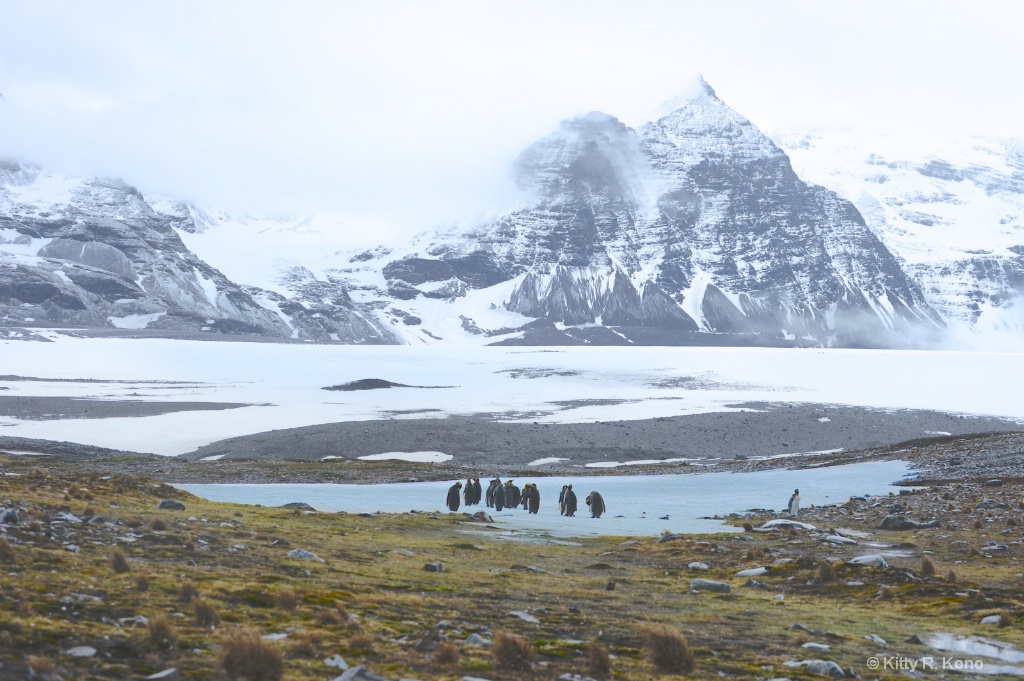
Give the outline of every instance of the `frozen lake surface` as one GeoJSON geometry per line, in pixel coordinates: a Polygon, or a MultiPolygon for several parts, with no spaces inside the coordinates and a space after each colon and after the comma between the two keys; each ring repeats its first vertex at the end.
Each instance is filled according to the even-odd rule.
{"type": "MultiPolygon", "coordinates": [[[[4,399],[44,396],[94,400],[248,404],[239,408],[204,410],[194,408],[157,414],[106,413],[104,418],[55,413],[39,421],[27,416],[0,415],[1,435],[76,442],[111,448],[170,455],[188,452],[217,440],[264,431],[346,421],[397,418],[442,418],[455,415],[545,423],[585,423],[739,411],[756,402],[833,404],[893,409],[923,409],[1024,419],[1024,401],[1016,398],[1024,377],[1024,364],[1019,353],[673,347],[588,347],[556,348],[357,346],[194,341],[162,339],[79,338],[41,329],[53,342],[0,341],[0,386],[4,399]],[[430,389],[402,388],[329,393],[322,387],[373,377],[413,386],[455,386],[430,389]],[[10,375],[44,380],[19,381],[10,375]]],[[[823,429],[838,425],[826,420],[818,423],[823,429]]],[[[843,447],[842,441],[821,448],[843,447]]]]}
{"type": "MultiPolygon", "coordinates": [[[[482,505],[459,508],[460,512],[484,510],[502,527],[559,537],[606,536],[656,536],[664,530],[689,533],[729,531],[722,523],[700,517],[742,512],[752,508],[783,508],[795,487],[800,489],[803,507],[844,502],[852,495],[886,495],[899,489],[891,484],[911,474],[907,461],[880,461],[839,466],[792,470],[773,470],[743,473],[710,473],[698,475],[666,475],[549,477],[514,480],[519,487],[528,482],[537,483],[541,496],[541,511],[533,516],[519,508],[497,512],[482,505]],[[574,519],[559,515],[557,498],[563,484],[572,484],[578,498],[579,511],[574,519]],[[584,499],[594,489],[602,494],[609,509],[601,519],[590,519],[584,499]]],[[[371,512],[445,511],[446,492],[454,481],[365,485],[343,484],[185,484],[177,486],[200,497],[216,501],[273,506],[302,501],[321,511],[371,512]]],[[[480,480],[485,491],[488,480],[480,480]]]]}

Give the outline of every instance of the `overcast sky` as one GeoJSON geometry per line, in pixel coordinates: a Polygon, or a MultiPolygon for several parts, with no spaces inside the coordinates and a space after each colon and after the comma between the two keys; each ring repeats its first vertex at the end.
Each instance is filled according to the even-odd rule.
{"type": "Polygon", "coordinates": [[[518,152],[569,116],[600,109],[636,126],[701,72],[724,100],[763,129],[849,126],[908,134],[1024,136],[1024,60],[1020,53],[1023,2],[821,2],[541,1],[316,2],[85,0],[0,0],[0,156],[23,158],[60,172],[118,175],[144,190],[240,210],[337,213],[382,218],[400,232],[458,219],[500,201],[511,161],[518,152]]]}

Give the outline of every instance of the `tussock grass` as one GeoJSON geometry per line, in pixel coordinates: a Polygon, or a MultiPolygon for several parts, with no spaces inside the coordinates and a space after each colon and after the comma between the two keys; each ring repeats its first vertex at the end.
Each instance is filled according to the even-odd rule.
{"type": "Polygon", "coordinates": [[[218,626],[221,621],[220,615],[214,606],[208,601],[197,596],[192,601],[194,620],[197,625],[204,628],[212,628],[218,626]]]}
{"type": "Polygon", "coordinates": [[[182,602],[191,603],[193,599],[199,596],[200,592],[196,585],[190,581],[186,581],[179,584],[177,589],[179,598],[182,602]]]}
{"type": "Polygon", "coordinates": [[[131,566],[125,554],[121,548],[116,548],[112,554],[110,564],[113,571],[118,574],[123,574],[131,571],[131,566]]]}
{"type": "Polygon", "coordinates": [[[323,637],[318,634],[307,632],[296,637],[290,646],[288,652],[288,656],[292,658],[300,658],[313,659],[319,657],[324,644],[323,637]]]}
{"type": "Polygon", "coordinates": [[[349,639],[346,647],[351,654],[360,655],[366,655],[374,652],[375,642],[374,638],[366,634],[359,634],[349,639]]]}
{"type": "Polygon", "coordinates": [[[923,576],[931,577],[935,575],[936,573],[935,567],[933,563],[927,556],[923,556],[920,569],[923,576]]]}
{"type": "Polygon", "coordinates": [[[445,666],[453,665],[458,663],[461,655],[461,650],[456,644],[450,641],[446,641],[440,645],[435,649],[433,657],[435,662],[440,665],[445,666]]]}
{"type": "Polygon", "coordinates": [[[173,626],[169,617],[165,615],[159,615],[150,619],[147,623],[147,637],[150,643],[160,646],[164,646],[173,647],[177,641],[177,634],[173,626]]]}
{"type": "Polygon", "coordinates": [[[645,633],[645,641],[651,661],[658,670],[664,673],[687,674],[692,673],[696,666],[696,662],[687,640],[678,630],[669,627],[649,628],[645,633]]]}
{"type": "Polygon", "coordinates": [[[0,538],[0,562],[13,563],[16,559],[16,552],[13,545],[5,538],[0,538]]]}
{"type": "Polygon", "coordinates": [[[835,581],[836,579],[836,574],[833,566],[828,560],[821,560],[818,564],[816,580],[819,584],[823,584],[835,581]]]}
{"type": "Polygon", "coordinates": [[[611,658],[607,649],[596,640],[591,640],[588,644],[587,649],[588,673],[597,678],[603,678],[608,676],[611,671],[611,658]]]}
{"type": "Polygon", "coordinates": [[[286,589],[278,592],[275,596],[275,607],[281,610],[290,612],[296,610],[298,606],[298,597],[295,591],[290,589],[286,589]]]}
{"type": "Polygon", "coordinates": [[[534,648],[531,642],[524,638],[504,630],[499,630],[494,633],[492,644],[492,653],[495,664],[499,669],[518,671],[525,671],[530,669],[535,656],[534,648]]]}
{"type": "Polygon", "coordinates": [[[223,646],[219,660],[220,669],[233,681],[280,681],[284,676],[284,664],[282,652],[276,647],[260,638],[259,634],[254,631],[232,631],[223,641],[223,646]]]}
{"type": "Polygon", "coordinates": [[[153,519],[150,523],[150,529],[153,531],[165,531],[169,528],[166,522],[163,518],[157,518],[153,519]]]}
{"type": "Polygon", "coordinates": [[[151,585],[149,576],[145,574],[138,574],[135,578],[135,584],[136,590],[141,591],[148,591],[151,585]]]}

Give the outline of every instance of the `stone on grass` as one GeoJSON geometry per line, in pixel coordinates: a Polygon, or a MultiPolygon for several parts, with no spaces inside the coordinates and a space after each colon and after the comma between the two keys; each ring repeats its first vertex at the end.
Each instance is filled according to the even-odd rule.
{"type": "Polygon", "coordinates": [[[365,666],[360,665],[350,668],[341,675],[335,678],[333,681],[387,681],[389,680],[368,670],[365,666]]]}
{"type": "Polygon", "coordinates": [[[517,617],[528,623],[539,624],[540,620],[527,612],[523,611],[512,611],[508,614],[517,617]]]}
{"type": "Polygon", "coordinates": [[[779,518],[764,523],[761,527],[770,529],[773,528],[789,527],[806,530],[817,530],[815,526],[810,524],[788,519],[779,518]]]}
{"type": "Polygon", "coordinates": [[[729,583],[705,579],[695,579],[691,581],[690,590],[695,591],[708,591],[718,593],[729,593],[731,590],[729,583]]]}
{"type": "Polygon", "coordinates": [[[710,569],[708,565],[702,562],[695,562],[688,563],[688,568],[692,570],[697,570],[702,571],[710,569]]]}
{"type": "Polygon", "coordinates": [[[146,681],[178,681],[181,677],[176,668],[170,668],[159,672],[158,672],[146,677],[146,681]]]}
{"type": "Polygon", "coordinates": [[[410,550],[403,548],[397,548],[389,551],[390,554],[406,556],[407,557],[412,557],[416,554],[410,550]]]}
{"type": "Polygon", "coordinates": [[[291,502],[283,505],[282,504],[282,508],[315,511],[316,509],[307,503],[303,502],[291,502]]]}
{"type": "Polygon", "coordinates": [[[853,544],[857,544],[856,540],[837,534],[832,534],[824,536],[823,540],[830,543],[846,545],[853,544]]]}
{"type": "Polygon", "coordinates": [[[339,669],[343,671],[348,670],[349,666],[345,660],[338,654],[334,654],[333,656],[329,657],[324,660],[325,665],[339,669]]]}
{"type": "Polygon", "coordinates": [[[790,661],[784,662],[785,666],[798,668],[801,667],[806,668],[809,672],[820,675],[838,678],[845,678],[846,674],[842,668],[835,662],[826,660],[815,659],[815,660],[790,661]]]}
{"type": "Polygon", "coordinates": [[[438,562],[432,563],[426,563],[424,566],[424,570],[430,572],[434,572],[439,573],[443,571],[443,567],[442,563],[438,562]]]}
{"type": "Polygon", "coordinates": [[[159,502],[158,509],[165,510],[173,510],[182,511],[186,508],[184,504],[180,502],[175,500],[166,499],[159,502]]]}
{"type": "Polygon", "coordinates": [[[983,618],[980,623],[984,625],[997,625],[1001,624],[1002,620],[1002,615],[990,615],[983,618]]]}
{"type": "Polygon", "coordinates": [[[830,645],[814,642],[807,642],[800,647],[807,649],[819,650],[823,651],[827,651],[831,649],[830,645]]]}
{"type": "Polygon", "coordinates": [[[590,677],[584,676],[579,674],[571,673],[566,672],[556,678],[560,681],[597,681],[590,677]]]}
{"type": "Polygon", "coordinates": [[[659,544],[682,539],[682,536],[676,533],[666,533],[661,536],[657,542],[659,544]]]}
{"type": "Polygon", "coordinates": [[[326,561],[314,553],[301,549],[291,549],[286,555],[291,558],[306,560],[314,560],[323,563],[327,562],[326,561]]]}
{"type": "Polygon", "coordinates": [[[0,523],[7,524],[18,524],[20,519],[17,509],[13,508],[9,508],[4,511],[2,515],[0,515],[0,523]]]}
{"type": "Polygon", "coordinates": [[[480,647],[488,647],[492,645],[492,641],[483,637],[476,633],[471,633],[465,640],[465,644],[480,647]]]}
{"type": "Polygon", "coordinates": [[[854,565],[876,565],[885,568],[889,567],[882,554],[866,554],[849,559],[848,563],[854,565]]]}
{"type": "Polygon", "coordinates": [[[754,568],[742,570],[736,573],[736,576],[741,577],[754,577],[763,575],[767,573],[768,569],[764,567],[758,567],[754,568]]]}
{"type": "Polygon", "coordinates": [[[96,655],[97,651],[96,649],[90,646],[78,646],[67,650],[65,654],[69,656],[83,658],[90,658],[96,655]]]}

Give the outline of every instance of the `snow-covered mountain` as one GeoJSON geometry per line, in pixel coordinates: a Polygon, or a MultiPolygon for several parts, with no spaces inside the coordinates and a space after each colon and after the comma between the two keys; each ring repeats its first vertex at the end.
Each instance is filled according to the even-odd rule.
{"type": "Polygon", "coordinates": [[[104,178],[76,178],[52,174],[16,162],[0,163],[0,324],[7,326],[60,325],[246,334],[378,343],[397,341],[372,315],[363,315],[341,288],[313,287],[309,301],[237,284],[189,250],[178,235],[199,230],[206,218],[186,204],[150,203],[136,189],[119,180],[104,178]]]}
{"type": "Polygon", "coordinates": [[[237,332],[356,343],[821,345],[904,347],[934,343],[953,325],[1008,324],[1024,255],[1015,237],[1022,175],[1020,147],[1000,146],[986,165],[936,157],[918,161],[823,146],[821,138],[782,136],[778,144],[727,105],[702,81],[700,89],[669,114],[633,130],[609,114],[592,113],[570,120],[523,152],[514,169],[520,197],[513,209],[476,225],[431,230],[403,243],[356,250],[338,249],[333,221],[320,217],[239,216],[142,195],[120,181],[60,177],[10,162],[0,170],[0,313],[8,326],[38,322],[237,332]],[[997,229],[986,223],[984,254],[956,230],[980,218],[973,205],[1006,221],[997,229]],[[949,184],[939,201],[921,182],[949,184]],[[905,188],[892,195],[868,194],[862,187],[905,188]],[[940,205],[951,212],[927,213],[921,206],[940,205]],[[941,265],[956,262],[969,277],[941,265]],[[935,256],[940,243],[950,256],[935,256]]]}
{"type": "Polygon", "coordinates": [[[921,286],[928,304],[942,315],[955,332],[973,331],[976,336],[989,338],[1002,332],[1021,337],[1024,325],[1024,141],[970,138],[955,142],[928,140],[925,144],[900,137],[849,130],[830,130],[813,132],[784,132],[774,135],[803,178],[830,188],[855,203],[869,226],[921,286]]]}

